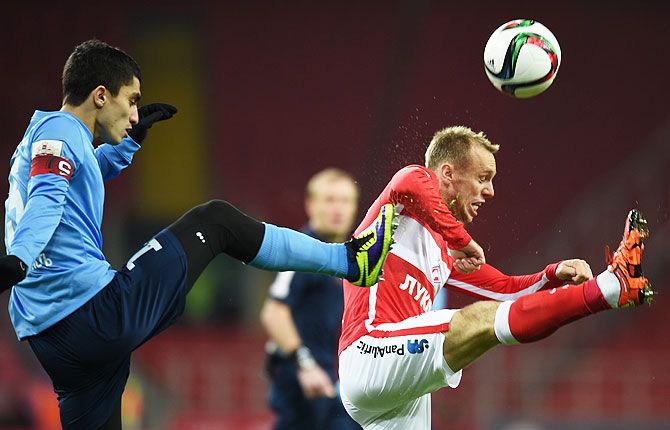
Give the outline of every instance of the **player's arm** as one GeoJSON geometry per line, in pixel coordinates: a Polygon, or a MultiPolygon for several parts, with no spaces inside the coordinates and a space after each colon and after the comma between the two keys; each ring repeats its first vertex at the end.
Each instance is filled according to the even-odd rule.
{"type": "Polygon", "coordinates": [[[303,344],[293,320],[290,307],[286,304],[276,299],[270,297],[266,299],[261,311],[261,322],[265,329],[269,337],[280,349],[287,356],[298,350],[303,344]]]}
{"type": "Polygon", "coordinates": [[[170,118],[178,111],[175,107],[167,104],[159,103],[154,103],[143,106],[138,109],[139,121],[131,129],[128,136],[117,145],[103,144],[96,148],[95,153],[104,180],[109,180],[115,178],[124,169],[132,163],[133,155],[140,149],[141,145],[146,137],[149,129],[156,122],[165,120],[170,118]]]}
{"type": "Polygon", "coordinates": [[[300,291],[304,286],[294,278],[295,272],[282,272],[277,277],[270,289],[270,295],[266,300],[261,311],[261,321],[269,337],[279,348],[285,356],[294,360],[298,370],[298,379],[304,394],[308,399],[321,396],[332,397],[336,395],[335,389],[329,376],[316,362],[308,349],[303,344],[293,319],[290,304],[300,297],[300,291]]]}
{"type": "Polygon", "coordinates": [[[568,282],[579,283],[591,279],[593,275],[589,266],[584,260],[574,259],[551,264],[541,271],[533,274],[516,276],[511,276],[503,273],[491,265],[485,264],[478,271],[468,274],[453,272],[447,282],[447,287],[483,299],[488,299],[500,301],[513,300],[521,296],[549,288],[556,288],[568,282]]]}
{"type": "Polygon", "coordinates": [[[24,278],[37,258],[51,238],[61,219],[65,202],[65,198],[69,188],[69,181],[74,173],[74,167],[73,162],[64,157],[53,155],[35,155],[32,160],[30,173],[31,177],[28,183],[28,193],[23,215],[16,226],[12,240],[8,247],[8,256],[3,258],[2,264],[3,268],[1,284],[2,291],[13,286],[24,278]],[[6,267],[12,257],[20,261],[14,260],[13,266],[6,267]]]}
{"type": "Polygon", "coordinates": [[[456,220],[439,193],[439,187],[436,179],[430,170],[422,166],[412,165],[404,168],[395,174],[390,183],[391,200],[398,204],[401,204],[422,220],[433,230],[440,233],[447,243],[450,249],[462,251],[463,255],[456,258],[457,262],[461,258],[467,259],[475,271],[482,264],[486,262],[483,250],[471,237],[462,223],[456,220]]]}
{"type": "Polygon", "coordinates": [[[139,150],[141,146],[131,138],[127,137],[121,141],[118,145],[104,144],[98,146],[95,150],[95,155],[97,160],[104,180],[110,180],[118,176],[120,172],[132,163],[133,155],[139,150]]]}

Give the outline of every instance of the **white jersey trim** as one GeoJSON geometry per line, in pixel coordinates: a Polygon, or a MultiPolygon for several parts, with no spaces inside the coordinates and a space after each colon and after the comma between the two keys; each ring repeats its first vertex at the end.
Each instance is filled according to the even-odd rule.
{"type": "Polygon", "coordinates": [[[365,326],[369,332],[375,330],[374,324],[372,324],[375,318],[376,314],[376,298],[377,294],[378,284],[376,284],[369,288],[368,302],[369,304],[368,319],[365,320],[365,326]]]}
{"type": "MultiPolygon", "coordinates": [[[[428,229],[412,217],[398,215],[399,225],[394,235],[395,243],[391,252],[392,253],[424,274],[433,286],[434,297],[449,277],[451,273],[447,262],[443,260],[443,251],[428,229]]],[[[378,285],[376,284],[369,289],[368,302],[368,317],[364,323],[369,333],[380,328],[373,325],[376,316],[377,294],[378,285]]]]}
{"type": "Polygon", "coordinates": [[[375,329],[379,331],[392,332],[394,331],[433,326],[449,323],[452,317],[459,309],[442,309],[440,310],[427,312],[413,317],[408,318],[398,323],[385,323],[379,324],[375,329]]]}
{"type": "Polygon", "coordinates": [[[391,252],[424,273],[431,282],[434,289],[434,294],[436,294],[450,276],[451,272],[447,263],[443,259],[442,254],[443,250],[436,241],[427,228],[413,218],[401,215],[399,215],[399,225],[394,235],[395,243],[391,252]]]}
{"type": "Polygon", "coordinates": [[[537,282],[524,289],[517,292],[506,294],[492,291],[453,279],[448,279],[447,284],[462,290],[468,291],[483,297],[498,301],[504,301],[515,300],[521,297],[540,290],[545,285],[549,282],[546,274],[543,274],[542,278],[537,282]]]}

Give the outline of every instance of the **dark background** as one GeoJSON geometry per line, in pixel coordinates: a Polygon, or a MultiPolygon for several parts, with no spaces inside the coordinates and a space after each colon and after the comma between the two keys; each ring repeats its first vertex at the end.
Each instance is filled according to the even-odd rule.
{"type": "MultiPolygon", "coordinates": [[[[486,204],[469,230],[487,251],[488,261],[508,272],[533,272],[560,258],[587,258],[596,273],[604,268],[602,244],[617,245],[626,212],[635,205],[647,215],[652,231],[645,271],[662,293],[656,307],[612,313],[578,323],[539,345],[498,350],[466,372],[462,388],[438,393],[434,402],[435,428],[503,428],[519,417],[543,428],[612,428],[614,419],[632,423],[629,428],[652,428],[670,423],[669,347],[663,290],[668,280],[670,121],[667,81],[669,58],[668,2],[529,2],[371,1],[309,2],[305,1],[131,2],[122,0],[111,3],[26,1],[3,6],[3,40],[0,60],[3,91],[0,158],[8,161],[35,109],[57,110],[61,102],[60,74],[65,60],[75,45],[94,36],[121,47],[136,58],[143,70],[143,102],[161,101],[176,104],[181,112],[169,122],[153,128],[132,169],[109,185],[104,228],[106,254],[118,268],[145,239],[192,206],[211,198],[224,198],[262,220],[298,228],[305,220],[302,201],[305,181],[323,167],[337,166],[353,172],[362,187],[361,215],[398,168],[420,162],[433,132],[448,125],[468,125],[500,145],[494,200],[486,204]],[[559,40],[563,55],[557,79],[547,92],[530,100],[516,100],[496,92],[483,72],[483,47],[493,29],[512,18],[534,18],[549,27],[559,40]]],[[[263,341],[256,314],[271,276],[221,258],[195,288],[184,323],[148,344],[138,355],[145,427],[160,428],[188,416],[234,428],[267,428],[268,413],[263,404],[264,382],[258,377],[263,341]],[[197,338],[211,351],[190,357],[184,351],[200,351],[179,342],[197,338]],[[245,349],[246,360],[233,360],[230,344],[245,349]],[[238,377],[235,393],[223,390],[232,374],[238,377]],[[172,347],[181,352],[171,362],[162,355],[172,347]],[[193,391],[174,389],[174,381],[191,384],[193,391]],[[171,414],[155,413],[172,404],[171,414]]],[[[5,320],[5,356],[17,349],[17,365],[0,384],[20,406],[25,394],[13,395],[10,382],[40,375],[5,320]]],[[[469,299],[451,295],[450,306],[464,305],[469,299]]],[[[4,162],[0,174],[8,174],[8,162],[4,162]]]]}

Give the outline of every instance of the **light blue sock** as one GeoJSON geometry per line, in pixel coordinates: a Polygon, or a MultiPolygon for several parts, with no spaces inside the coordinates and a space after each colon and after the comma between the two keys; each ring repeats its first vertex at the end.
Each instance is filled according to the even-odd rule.
{"type": "Polygon", "coordinates": [[[265,223],[265,232],[262,243],[257,255],[248,265],[265,270],[278,271],[295,271],[320,273],[342,277],[347,277],[349,265],[346,246],[340,243],[328,243],[320,241],[302,233],[286,228],[276,226],[272,224],[265,223]]]}

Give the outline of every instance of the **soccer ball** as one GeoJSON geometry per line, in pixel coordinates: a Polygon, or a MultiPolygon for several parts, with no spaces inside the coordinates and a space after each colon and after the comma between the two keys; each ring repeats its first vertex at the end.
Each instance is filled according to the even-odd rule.
{"type": "Polygon", "coordinates": [[[527,19],[516,19],[503,24],[492,33],[484,49],[484,59],[485,71],[492,84],[500,91],[516,98],[528,98],[539,94],[547,89],[551,85],[555,78],[561,62],[561,51],[557,40],[548,28],[536,21],[527,19]]]}

